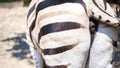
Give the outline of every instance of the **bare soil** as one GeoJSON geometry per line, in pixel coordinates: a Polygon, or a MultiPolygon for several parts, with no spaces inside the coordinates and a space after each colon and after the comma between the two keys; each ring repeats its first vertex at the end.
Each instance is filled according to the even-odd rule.
{"type": "Polygon", "coordinates": [[[32,59],[29,49],[28,45],[24,42],[25,36],[26,22],[25,24],[26,19],[26,15],[27,13],[28,7],[20,7],[8,8],[4,7],[6,8],[0,8],[0,68],[35,68],[35,64],[33,60],[32,59]]]}

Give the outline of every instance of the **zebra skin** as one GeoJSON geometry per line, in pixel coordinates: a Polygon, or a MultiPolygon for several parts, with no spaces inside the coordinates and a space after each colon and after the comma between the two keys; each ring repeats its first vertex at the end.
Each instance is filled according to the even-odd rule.
{"type": "Polygon", "coordinates": [[[119,28],[119,21],[114,15],[114,13],[111,7],[106,3],[102,0],[78,0],[36,0],[32,0],[31,4],[30,5],[28,14],[27,19],[27,30],[26,35],[28,42],[30,46],[30,49],[34,58],[36,61],[37,68],[85,68],[86,60],[87,60],[89,51],[91,38],[90,35],[89,27],[90,23],[89,18],[91,17],[99,21],[107,26],[110,26],[115,28],[119,28]],[[107,6],[107,10],[106,8],[107,6]]]}

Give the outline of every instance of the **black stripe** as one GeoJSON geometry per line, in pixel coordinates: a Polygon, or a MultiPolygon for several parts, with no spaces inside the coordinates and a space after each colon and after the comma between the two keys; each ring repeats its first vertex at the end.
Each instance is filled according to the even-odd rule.
{"type": "Polygon", "coordinates": [[[35,25],[35,23],[32,23],[30,29],[29,27],[29,31],[31,42],[32,42],[34,46],[36,46],[34,42],[33,43],[32,33],[31,35],[32,30],[35,25]]]}
{"type": "Polygon", "coordinates": [[[73,3],[75,1],[73,0],[53,0],[55,1],[51,0],[45,0],[39,3],[36,11],[38,12],[39,11],[50,6],[52,6],[65,3],[69,2],[73,3]]]}
{"type": "MultiPolygon", "coordinates": [[[[53,0],[55,1],[51,0],[45,0],[41,2],[40,2],[37,7],[36,9],[35,20],[31,23],[35,24],[37,16],[39,11],[50,6],[52,6],[60,4],[67,2],[73,2],[73,0],[53,0]]],[[[35,25],[32,25],[29,27],[33,29],[31,31],[34,29],[35,25]]]]}
{"type": "Polygon", "coordinates": [[[41,36],[51,33],[62,31],[73,29],[76,29],[81,27],[79,23],[73,22],[59,22],[50,24],[47,25],[42,27],[40,30],[38,38],[38,43],[40,40],[41,36]]]}
{"type": "MultiPolygon", "coordinates": [[[[32,43],[33,43],[34,46],[34,49],[38,49],[39,48],[40,49],[39,45],[38,45],[37,41],[36,42],[34,37],[32,37],[32,33],[31,32],[32,32],[32,30],[34,29],[35,23],[32,23],[31,26],[29,29],[30,38],[32,43]],[[37,44],[35,45],[35,44],[37,44]],[[33,41],[34,40],[34,41],[33,41]],[[34,41],[35,41],[35,42],[34,41]]],[[[34,20],[35,21],[35,20],[34,20]]]]}
{"type": "Polygon", "coordinates": [[[117,47],[118,43],[117,45],[117,41],[112,40],[112,43],[114,47],[117,47]]]}
{"type": "Polygon", "coordinates": [[[108,16],[113,17],[113,16],[106,12],[98,6],[98,5],[95,0],[92,0],[95,5],[96,6],[103,12],[107,14],[108,16]]]}
{"type": "MultiPolygon", "coordinates": [[[[81,3],[83,6],[85,10],[86,11],[87,11],[85,3],[84,4],[83,0],[53,0],[55,1],[51,0],[44,0],[44,1],[39,3],[36,11],[40,11],[41,10],[48,7],[60,4],[67,3],[81,3]]],[[[38,13],[39,12],[37,12],[37,13],[38,13]]]]}
{"type": "MultiPolygon", "coordinates": [[[[79,1],[77,0],[78,1],[70,0],[53,0],[55,1],[51,0],[45,0],[41,2],[40,2],[37,7],[36,10],[35,20],[31,23],[34,23],[35,24],[37,16],[39,11],[50,6],[52,6],[65,3],[70,3],[68,2],[73,3],[77,2],[79,1]]],[[[83,6],[87,12],[87,10],[85,4],[83,1],[78,2],[82,4],[83,4],[83,6]]],[[[34,29],[35,25],[34,26],[32,25],[29,27],[33,29],[31,31],[34,29]]]]}
{"type": "MultiPolygon", "coordinates": [[[[37,17],[39,11],[50,6],[58,5],[59,4],[71,2],[72,3],[79,1],[77,0],[78,1],[70,0],[53,0],[55,1],[51,0],[45,0],[41,2],[40,2],[37,7],[36,10],[35,18],[32,23],[29,29],[31,31],[29,31],[31,39],[32,39],[32,37],[31,33],[35,27],[35,25],[37,17]]],[[[29,16],[33,11],[35,7],[35,5],[33,5],[29,11],[28,14],[27,18],[28,16],[29,18],[29,16]]],[[[82,0],[80,3],[83,3],[83,7],[86,8],[85,4],[82,0]]],[[[40,35],[39,37],[40,39],[41,35],[45,35],[43,34],[38,34],[40,35]]],[[[86,12],[86,9],[85,10],[86,12]]],[[[44,32],[43,31],[43,33],[44,33],[44,32]]],[[[38,40],[39,40],[39,39],[38,38],[38,40]]],[[[33,41],[32,40],[32,42],[33,42],[33,41]]]]}
{"type": "Polygon", "coordinates": [[[52,66],[45,65],[44,68],[66,68],[68,67],[64,65],[52,66]]]}
{"type": "Polygon", "coordinates": [[[79,44],[77,43],[70,45],[66,45],[61,47],[48,49],[43,49],[42,52],[44,55],[52,55],[64,52],[73,48],[79,44]]]}
{"type": "Polygon", "coordinates": [[[35,8],[35,3],[30,9],[28,12],[27,16],[27,20],[28,18],[32,12],[33,12],[35,8]]]}
{"type": "MultiPolygon", "coordinates": [[[[35,25],[37,17],[39,11],[50,6],[51,6],[64,3],[67,2],[73,2],[73,0],[53,0],[55,1],[51,0],[45,0],[41,2],[40,2],[37,7],[36,10],[35,18],[32,23],[29,29],[31,31],[29,31],[31,39],[32,39],[32,37],[31,33],[35,27],[35,25]]],[[[32,7],[28,14],[29,16],[32,10],[33,12],[33,9],[32,7]]],[[[34,6],[33,5],[33,7],[34,7],[34,6]]]]}
{"type": "Polygon", "coordinates": [[[106,11],[107,8],[107,1],[105,0],[103,0],[105,8],[106,11]]]}
{"type": "Polygon", "coordinates": [[[120,18],[120,8],[118,7],[116,7],[116,14],[117,18],[120,18]]]}
{"type": "MultiPolygon", "coordinates": [[[[35,26],[35,21],[34,19],[29,29],[30,38],[32,43],[33,43],[35,50],[36,48],[36,46],[34,42],[33,41],[32,34],[31,33],[35,26]]],[[[27,21],[28,19],[28,18],[33,11],[35,10],[35,5],[37,4],[34,4],[30,9],[27,16],[27,21]]],[[[28,25],[28,24],[27,23],[27,25],[28,25]]],[[[39,47],[39,46],[38,45],[38,47],[39,47]]]]}
{"type": "Polygon", "coordinates": [[[82,5],[85,10],[85,11],[87,15],[87,10],[86,5],[83,0],[78,0],[78,2],[82,5]]]}

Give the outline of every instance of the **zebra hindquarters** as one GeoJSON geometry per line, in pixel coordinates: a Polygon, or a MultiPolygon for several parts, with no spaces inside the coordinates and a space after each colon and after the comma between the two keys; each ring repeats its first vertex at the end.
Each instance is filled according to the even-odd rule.
{"type": "Polygon", "coordinates": [[[88,30],[84,29],[73,29],[75,30],[61,31],[63,32],[52,33],[42,37],[40,43],[41,43],[40,46],[42,50],[43,57],[45,61],[45,68],[49,68],[50,66],[50,68],[54,67],[59,68],[84,68],[84,66],[86,62],[87,57],[89,48],[89,43],[90,45],[89,40],[90,42],[89,37],[89,35],[88,30]]]}
{"type": "Polygon", "coordinates": [[[89,68],[112,68],[112,64],[111,64],[113,57],[114,53],[113,55],[114,51],[114,46],[118,45],[116,44],[118,37],[118,31],[115,29],[111,27],[107,27],[102,24],[99,24],[98,27],[98,31],[96,33],[95,38],[91,47],[90,56],[89,64],[89,68]]]}
{"type": "Polygon", "coordinates": [[[41,50],[43,59],[45,63],[44,66],[44,68],[84,68],[86,62],[89,49],[90,43],[90,39],[89,24],[89,20],[87,15],[84,9],[80,4],[76,3],[63,3],[65,4],[55,5],[57,6],[52,6],[48,8],[41,10],[38,14],[38,16],[36,22],[36,26],[33,31],[32,34],[32,36],[38,38],[38,44],[41,50]]]}
{"type": "MultiPolygon", "coordinates": [[[[89,23],[89,19],[84,8],[81,4],[77,3],[68,3],[70,2],[66,3],[55,5],[50,6],[45,8],[41,10],[38,10],[42,7],[44,7],[44,5],[40,7],[39,5],[37,8],[37,14],[33,13],[33,15],[31,15],[32,18],[29,17],[28,20],[34,19],[33,20],[33,22],[29,22],[28,25],[30,25],[30,33],[29,31],[32,41],[39,52],[41,56],[42,53],[42,58],[44,61],[44,67],[42,68],[84,68],[86,61],[89,49],[90,43],[89,23]]],[[[37,62],[40,63],[40,62],[41,61],[37,62]]],[[[40,65],[39,67],[41,67],[40,65]]]]}

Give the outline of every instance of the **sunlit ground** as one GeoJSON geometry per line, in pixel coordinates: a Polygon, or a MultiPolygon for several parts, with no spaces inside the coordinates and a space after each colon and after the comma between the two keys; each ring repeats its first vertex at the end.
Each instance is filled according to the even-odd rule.
{"type": "Polygon", "coordinates": [[[26,16],[28,9],[28,7],[23,7],[19,5],[22,5],[18,3],[18,4],[12,6],[4,7],[0,7],[0,68],[35,68],[34,61],[33,61],[31,56],[30,53],[28,45],[24,42],[25,36],[26,22],[25,24],[26,20],[26,16]]]}

